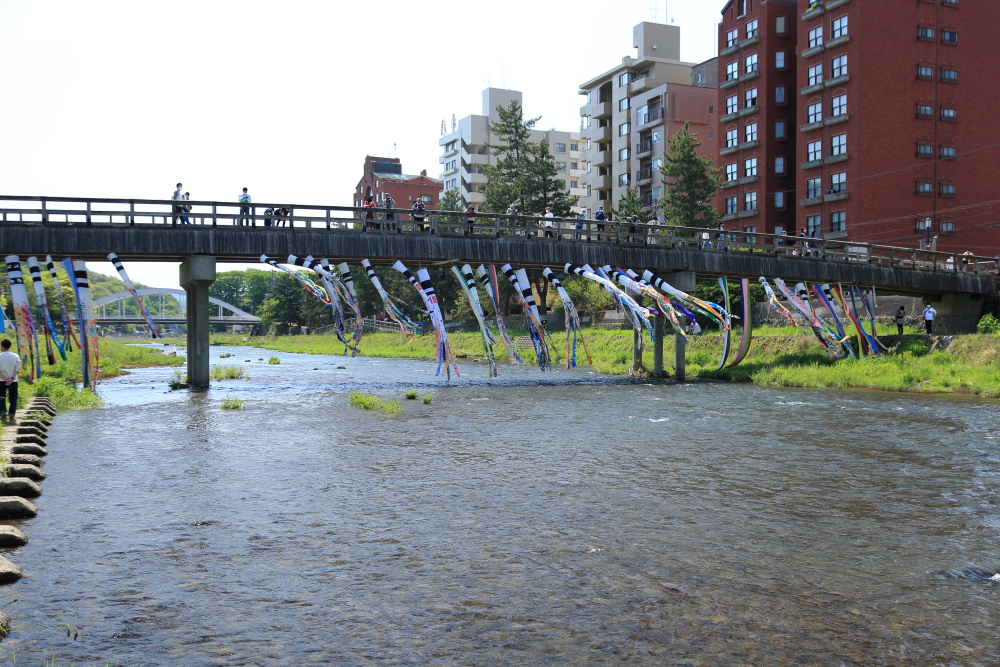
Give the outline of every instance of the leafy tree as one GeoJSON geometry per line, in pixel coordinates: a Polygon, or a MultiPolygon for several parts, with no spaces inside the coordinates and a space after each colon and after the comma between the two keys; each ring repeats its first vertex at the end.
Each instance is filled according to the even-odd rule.
{"type": "Polygon", "coordinates": [[[448,189],[441,197],[436,209],[440,211],[461,211],[465,209],[465,205],[463,199],[459,194],[457,190],[448,189]]]}
{"type": "Polygon", "coordinates": [[[686,122],[684,127],[669,139],[667,151],[661,173],[669,179],[666,194],[661,201],[667,224],[692,227],[714,227],[721,218],[710,202],[723,181],[719,176],[720,169],[711,167],[708,159],[697,154],[696,149],[702,145],[696,134],[689,132],[689,126],[686,122]]]}
{"type": "MultiPolygon", "coordinates": [[[[593,317],[598,313],[613,308],[613,303],[611,298],[603,288],[593,281],[573,274],[560,281],[581,315],[587,315],[593,317]]],[[[561,300],[556,296],[555,305],[561,305],[561,300]]]]}
{"type": "Polygon", "coordinates": [[[215,282],[209,289],[209,295],[241,309],[251,313],[262,306],[265,295],[270,289],[274,271],[249,268],[243,271],[231,271],[219,273],[215,282]]]}
{"type": "Polygon", "coordinates": [[[638,216],[639,222],[644,223],[648,222],[653,217],[651,213],[642,211],[643,206],[641,197],[638,190],[630,187],[626,189],[626,194],[619,199],[619,205],[617,209],[611,207],[611,211],[615,220],[624,220],[628,217],[633,216],[638,216]]]}

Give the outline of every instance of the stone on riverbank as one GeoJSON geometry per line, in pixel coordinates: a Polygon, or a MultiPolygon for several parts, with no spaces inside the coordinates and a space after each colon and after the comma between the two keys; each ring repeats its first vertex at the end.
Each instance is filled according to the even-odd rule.
{"type": "MultiPolygon", "coordinates": [[[[40,468],[43,462],[42,458],[36,455],[24,453],[13,453],[7,457],[13,465],[26,465],[40,468]]],[[[23,476],[30,476],[28,475],[20,475],[23,476]]]]}
{"type": "Polygon", "coordinates": [[[54,417],[56,413],[55,409],[43,404],[32,404],[27,407],[27,412],[40,412],[49,415],[50,417],[54,417]]]}
{"type": "Polygon", "coordinates": [[[23,420],[18,423],[22,427],[33,427],[40,430],[43,434],[47,434],[48,427],[40,420],[23,420]]]}
{"type": "Polygon", "coordinates": [[[0,519],[18,519],[31,518],[37,515],[37,508],[30,502],[18,496],[0,496],[0,519]]]}
{"type": "Polygon", "coordinates": [[[5,496],[18,496],[28,498],[32,498],[40,496],[42,492],[41,488],[32,480],[22,477],[9,477],[5,478],[0,478],[0,495],[5,496]]]}
{"type": "Polygon", "coordinates": [[[21,568],[0,555],[0,584],[7,584],[15,582],[22,577],[22,572],[21,568]]]}
{"type": "Polygon", "coordinates": [[[28,444],[18,443],[10,446],[10,450],[12,454],[29,454],[41,457],[47,455],[47,451],[42,447],[36,444],[28,444]]]}
{"type": "Polygon", "coordinates": [[[27,544],[28,540],[27,536],[20,530],[14,526],[0,525],[0,548],[14,548],[23,546],[27,544]]]}
{"type": "MultiPolygon", "coordinates": [[[[13,463],[6,466],[7,478],[26,478],[35,481],[42,481],[48,476],[36,466],[39,464],[13,463]]],[[[19,457],[30,456],[28,455],[16,455],[19,457]]]]}
{"type": "Polygon", "coordinates": [[[32,443],[43,447],[47,444],[45,440],[40,437],[36,435],[21,435],[19,434],[15,436],[15,442],[20,444],[27,443],[32,443]]]}
{"type": "Polygon", "coordinates": [[[47,436],[47,433],[33,426],[27,426],[22,423],[17,428],[16,434],[20,436],[27,436],[32,435],[44,440],[47,436]]]}

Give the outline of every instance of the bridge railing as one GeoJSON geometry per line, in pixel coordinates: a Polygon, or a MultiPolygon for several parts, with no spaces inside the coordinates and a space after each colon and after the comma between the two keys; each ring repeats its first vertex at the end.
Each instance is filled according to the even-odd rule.
{"type": "Polygon", "coordinates": [[[248,233],[265,233],[298,229],[344,233],[462,236],[516,239],[536,243],[604,243],[627,246],[655,246],[711,252],[744,253],[795,258],[802,261],[835,261],[858,262],[902,269],[975,273],[980,276],[1000,274],[1000,257],[988,257],[856,242],[846,238],[807,238],[758,233],[633,223],[626,221],[603,221],[518,215],[434,211],[416,212],[411,209],[386,209],[271,203],[242,204],[238,202],[56,197],[0,196],[0,224],[134,226],[177,225],[179,229],[190,227],[244,227],[248,233]]]}

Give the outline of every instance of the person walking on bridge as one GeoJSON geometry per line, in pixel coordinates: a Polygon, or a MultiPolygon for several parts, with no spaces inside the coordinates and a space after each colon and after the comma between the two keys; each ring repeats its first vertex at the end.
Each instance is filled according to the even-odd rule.
{"type": "Polygon", "coordinates": [[[240,225],[246,224],[247,225],[253,224],[254,227],[256,223],[252,221],[251,214],[251,209],[249,205],[251,202],[251,198],[248,192],[248,188],[244,187],[242,193],[239,197],[239,203],[245,205],[241,207],[241,212],[240,225]]]}
{"type": "Polygon", "coordinates": [[[465,210],[466,216],[467,230],[464,235],[468,236],[474,233],[475,217],[476,210],[474,204],[470,203],[465,210]]]}
{"type": "Polygon", "coordinates": [[[600,224],[607,220],[603,205],[599,206],[594,219],[599,223],[596,225],[598,234],[597,235],[597,239],[598,241],[602,240],[601,232],[605,232],[605,224],[600,224]]]}
{"type": "Polygon", "coordinates": [[[412,215],[412,219],[416,222],[420,232],[425,231],[425,225],[424,223],[426,215],[426,207],[422,200],[418,196],[411,208],[413,212],[412,215]]]}
{"type": "MultiPolygon", "coordinates": [[[[173,207],[173,219],[172,224],[177,226],[182,210],[182,205],[176,203],[173,207]]],[[[180,201],[183,199],[182,186],[181,182],[176,184],[176,189],[173,194],[172,200],[176,201],[180,201]]]]}
{"type": "Polygon", "coordinates": [[[386,209],[385,220],[387,221],[386,228],[392,231],[396,231],[396,214],[392,211],[395,209],[396,205],[394,200],[389,193],[384,193],[384,208],[386,209]]]}

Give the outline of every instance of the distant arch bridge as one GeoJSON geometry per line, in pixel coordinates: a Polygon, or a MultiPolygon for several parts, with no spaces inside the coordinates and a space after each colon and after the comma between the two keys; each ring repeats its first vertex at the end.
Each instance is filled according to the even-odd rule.
{"type": "MultiPolygon", "coordinates": [[[[125,314],[122,305],[133,300],[132,294],[128,291],[110,295],[94,300],[94,305],[97,324],[144,324],[145,320],[141,316],[125,314]],[[108,307],[116,303],[120,305],[118,309],[108,307]]],[[[209,303],[217,308],[217,312],[209,315],[209,324],[256,324],[260,322],[259,318],[219,299],[208,297],[209,303]]],[[[160,295],[160,307],[157,312],[163,312],[163,295],[186,297],[186,293],[183,289],[165,288],[136,289],[140,297],[160,295]]],[[[179,309],[181,314],[174,316],[153,316],[154,321],[158,324],[188,324],[183,303],[179,309]]]]}

